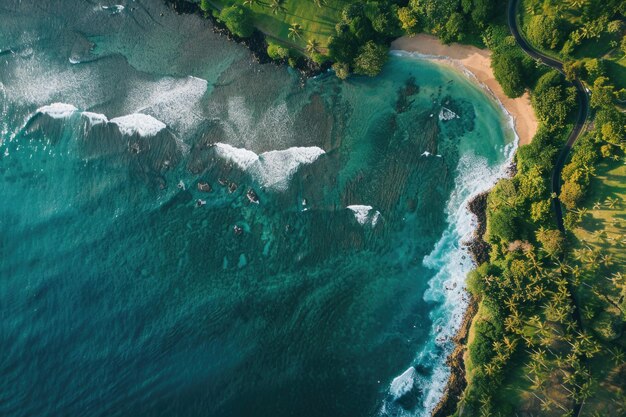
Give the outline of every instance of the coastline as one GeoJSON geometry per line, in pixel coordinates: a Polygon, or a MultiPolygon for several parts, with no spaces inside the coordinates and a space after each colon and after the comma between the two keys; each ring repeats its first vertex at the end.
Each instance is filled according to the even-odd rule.
{"type": "Polygon", "coordinates": [[[473,78],[493,95],[496,100],[500,102],[508,114],[512,117],[515,130],[519,138],[519,146],[530,143],[538,128],[538,123],[531,105],[529,94],[525,93],[522,97],[514,99],[508,98],[497,81],[491,68],[491,51],[468,45],[464,45],[455,43],[448,45],[443,44],[439,39],[431,35],[419,34],[411,37],[404,36],[392,41],[390,50],[401,51],[421,55],[426,59],[431,59],[453,67],[469,75],[473,78]]]}
{"type": "MultiPolygon", "coordinates": [[[[260,64],[288,65],[286,60],[276,61],[270,58],[267,52],[267,36],[256,28],[250,38],[241,38],[231,33],[225,25],[217,20],[212,14],[203,12],[200,8],[199,3],[193,2],[189,0],[164,0],[165,4],[169,6],[176,14],[195,14],[211,22],[213,32],[227,38],[227,40],[243,45],[249,50],[253,60],[260,64]]],[[[297,65],[293,68],[298,71],[303,79],[312,78],[325,72],[331,67],[329,62],[320,65],[314,62],[307,57],[303,56],[296,60],[297,65]]]]}
{"type": "MultiPolygon", "coordinates": [[[[432,60],[460,71],[477,83],[495,99],[510,119],[517,141],[514,148],[530,143],[538,128],[538,123],[527,92],[521,97],[513,99],[507,97],[496,79],[491,66],[491,51],[477,48],[473,46],[457,44],[445,45],[436,37],[424,33],[411,37],[401,37],[392,42],[390,49],[393,52],[413,54],[425,59],[432,60]]],[[[450,373],[442,394],[437,403],[430,413],[431,417],[445,417],[454,413],[467,385],[464,357],[467,351],[467,340],[470,328],[478,309],[480,301],[470,295],[461,323],[453,339],[454,348],[449,354],[446,360],[450,373]]],[[[473,196],[466,205],[467,209],[476,220],[475,227],[471,238],[463,243],[477,266],[489,259],[490,247],[483,239],[486,229],[486,212],[489,189],[473,196]]],[[[512,177],[516,170],[514,159],[510,159],[500,177],[512,177]]]]}

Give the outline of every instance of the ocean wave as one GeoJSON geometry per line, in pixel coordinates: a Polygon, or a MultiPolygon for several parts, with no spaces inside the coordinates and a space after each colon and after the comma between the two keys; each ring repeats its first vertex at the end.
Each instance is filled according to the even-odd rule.
{"type": "Polygon", "coordinates": [[[369,223],[373,227],[375,227],[379,220],[380,216],[380,211],[374,210],[372,206],[366,205],[351,205],[346,207],[354,213],[355,218],[359,224],[364,225],[369,223]]]}
{"type": "Polygon", "coordinates": [[[105,124],[109,122],[107,117],[103,114],[96,113],[85,111],[83,111],[80,115],[86,118],[87,118],[91,126],[92,125],[105,124]]]}
{"type": "Polygon", "coordinates": [[[78,110],[76,107],[70,104],[57,102],[49,105],[43,106],[37,109],[36,113],[45,114],[55,119],[62,119],[70,117],[78,110]]]}
{"type": "Polygon", "coordinates": [[[396,399],[399,399],[412,391],[415,385],[417,375],[416,371],[414,367],[409,367],[406,371],[397,377],[392,380],[389,390],[391,395],[396,399]]]}
{"type": "Polygon", "coordinates": [[[241,169],[249,173],[261,185],[271,190],[278,191],[284,191],[288,188],[290,179],[300,166],[313,163],[319,156],[325,153],[320,147],[293,147],[283,150],[278,150],[265,152],[258,155],[252,151],[242,148],[237,148],[227,144],[217,143],[215,145],[216,153],[221,157],[234,163],[241,169]]]}
{"type": "Polygon", "coordinates": [[[251,165],[259,161],[259,156],[255,153],[246,149],[242,148],[237,148],[228,144],[218,143],[214,146],[218,155],[233,162],[234,163],[243,170],[248,169],[251,165]]]}
{"type": "MultiPolygon", "coordinates": [[[[446,359],[454,348],[453,339],[460,327],[468,304],[465,281],[467,275],[475,265],[464,243],[471,239],[477,225],[475,217],[468,209],[468,204],[475,196],[492,188],[498,180],[506,175],[507,168],[514,154],[515,146],[505,147],[505,162],[491,168],[485,158],[470,153],[462,156],[458,163],[454,189],[447,204],[446,211],[448,226],[431,252],[423,260],[423,266],[438,272],[429,282],[424,297],[424,301],[437,304],[429,314],[433,323],[427,342],[418,353],[413,365],[419,369],[430,369],[432,373],[428,377],[415,373],[404,375],[404,380],[411,377],[414,383],[420,384],[421,394],[421,406],[417,410],[409,411],[402,409],[388,401],[383,404],[381,411],[383,415],[394,409],[395,415],[418,416],[428,416],[442,397],[450,374],[446,359]]],[[[388,389],[390,393],[396,392],[398,383],[395,378],[388,389]]],[[[408,381],[403,381],[404,385],[408,386],[408,381]]],[[[393,400],[398,400],[394,395],[393,400]]]]}
{"type": "Polygon", "coordinates": [[[38,108],[34,114],[30,116],[29,123],[32,123],[37,115],[45,115],[55,119],[68,119],[77,113],[88,122],[88,127],[92,127],[96,125],[109,124],[115,125],[121,134],[127,136],[137,135],[143,137],[151,137],[156,135],[163,130],[167,128],[167,125],[149,114],[135,113],[114,118],[110,120],[103,114],[86,111],[80,112],[73,104],[62,103],[58,102],[43,106],[38,108]]]}
{"type": "Polygon", "coordinates": [[[154,136],[167,127],[165,124],[152,116],[140,113],[132,114],[111,119],[110,123],[116,124],[122,134],[131,136],[137,134],[140,136],[147,137],[154,136]]]}

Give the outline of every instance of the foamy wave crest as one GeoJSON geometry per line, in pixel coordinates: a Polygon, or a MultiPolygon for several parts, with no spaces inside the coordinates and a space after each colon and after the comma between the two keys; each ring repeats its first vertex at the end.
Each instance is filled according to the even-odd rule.
{"type": "MultiPolygon", "coordinates": [[[[400,408],[386,400],[381,409],[381,414],[386,414],[392,409],[395,415],[418,416],[429,416],[443,395],[450,373],[446,360],[454,347],[453,339],[460,327],[469,302],[466,292],[465,279],[468,273],[475,266],[464,244],[471,239],[477,225],[475,218],[468,208],[468,204],[475,196],[492,188],[498,180],[506,175],[506,170],[515,150],[515,146],[505,148],[507,162],[491,168],[485,158],[470,154],[463,155],[458,164],[454,190],[451,195],[446,208],[448,226],[430,254],[423,259],[423,265],[438,272],[428,283],[429,287],[424,295],[424,300],[438,304],[429,314],[433,323],[428,341],[416,357],[413,365],[419,369],[432,369],[432,373],[427,379],[413,374],[413,379],[422,386],[421,406],[411,412],[400,408]]],[[[395,389],[392,383],[389,389],[391,394],[395,389]]]]}
{"type": "Polygon", "coordinates": [[[38,108],[36,112],[41,114],[45,114],[53,118],[58,119],[62,119],[70,117],[77,111],[76,107],[70,104],[62,103],[54,103],[38,108]]]}
{"type": "Polygon", "coordinates": [[[166,124],[150,115],[140,113],[136,113],[118,117],[109,120],[106,115],[87,111],[80,112],[74,105],[63,103],[53,103],[37,109],[31,120],[38,115],[46,115],[54,119],[67,119],[71,117],[75,114],[80,114],[88,123],[88,127],[92,127],[98,125],[114,124],[122,135],[130,136],[135,135],[143,137],[153,137],[166,128],[166,124]]]}
{"type": "Polygon", "coordinates": [[[376,226],[380,217],[380,212],[373,209],[373,207],[368,205],[350,205],[350,206],[345,207],[353,212],[356,219],[359,224],[364,225],[369,223],[372,227],[376,226]]]}
{"type": "Polygon", "coordinates": [[[221,143],[217,143],[215,146],[218,155],[233,162],[243,170],[248,169],[251,165],[259,161],[259,156],[255,153],[246,149],[242,148],[237,148],[230,145],[221,143]]]}
{"type": "Polygon", "coordinates": [[[89,123],[92,125],[105,124],[109,122],[107,117],[103,114],[95,113],[85,111],[81,113],[82,116],[88,119],[89,123]]]}
{"type": "Polygon", "coordinates": [[[261,185],[275,191],[284,191],[288,188],[290,179],[302,164],[311,164],[321,155],[325,153],[320,147],[294,147],[283,150],[264,152],[259,155],[246,149],[234,147],[230,145],[221,143],[215,145],[216,152],[219,156],[235,163],[238,167],[252,175],[261,185]]]}
{"type": "Polygon", "coordinates": [[[132,135],[137,134],[140,136],[147,137],[154,136],[167,127],[166,125],[152,116],[138,113],[128,115],[115,118],[110,121],[112,123],[117,125],[121,133],[125,135],[132,135]]]}
{"type": "Polygon", "coordinates": [[[410,367],[403,373],[399,376],[393,379],[390,385],[390,393],[396,400],[406,395],[411,392],[414,388],[416,381],[417,374],[414,367],[410,367]]]}

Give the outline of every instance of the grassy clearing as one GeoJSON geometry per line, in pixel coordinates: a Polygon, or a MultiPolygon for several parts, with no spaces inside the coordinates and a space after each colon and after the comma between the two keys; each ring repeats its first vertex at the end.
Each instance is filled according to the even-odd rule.
{"type": "Polygon", "coordinates": [[[590,184],[587,202],[582,210],[582,221],[574,233],[576,239],[574,252],[568,262],[586,264],[591,267],[590,272],[583,274],[583,284],[579,288],[577,295],[583,308],[582,313],[585,326],[597,335],[602,342],[602,350],[588,364],[593,376],[597,382],[593,395],[585,405],[585,415],[626,415],[626,364],[623,358],[616,357],[615,352],[626,350],[626,337],[623,333],[623,329],[618,328],[614,335],[607,337],[607,322],[621,323],[624,318],[623,310],[626,303],[620,303],[620,289],[612,279],[618,274],[626,274],[626,166],[622,160],[616,161],[603,161],[596,166],[596,175],[590,184]]]}
{"type": "MultiPolygon", "coordinates": [[[[289,0],[282,3],[282,8],[274,12],[271,6],[271,1],[267,0],[250,5],[244,5],[253,11],[253,22],[255,27],[267,35],[271,41],[293,48],[304,50],[309,40],[316,40],[322,49],[326,48],[329,36],[335,33],[335,24],[341,20],[341,11],[347,5],[353,2],[352,0],[327,0],[322,7],[318,7],[313,0],[305,0],[301,1],[289,0]],[[289,39],[289,28],[294,23],[299,24],[302,29],[302,36],[289,39]]],[[[230,4],[243,4],[244,0],[226,1],[214,0],[210,3],[218,9],[230,4]]]]}
{"type": "Polygon", "coordinates": [[[626,273],[626,246],[622,240],[625,236],[626,228],[626,166],[623,161],[602,161],[596,168],[596,175],[592,181],[586,207],[588,214],[584,216],[580,227],[576,229],[575,235],[581,244],[588,246],[604,254],[612,254],[614,263],[610,267],[626,273]]]}

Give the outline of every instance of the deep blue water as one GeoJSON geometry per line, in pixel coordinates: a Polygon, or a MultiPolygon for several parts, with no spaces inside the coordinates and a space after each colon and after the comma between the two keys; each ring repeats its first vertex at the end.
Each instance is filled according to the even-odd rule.
{"type": "Polygon", "coordinates": [[[444,360],[463,309],[463,278],[471,264],[461,242],[472,233],[472,219],[463,206],[471,195],[490,186],[511,151],[512,134],[499,107],[484,92],[450,69],[408,56],[393,56],[381,77],[340,82],[329,74],[302,83],[291,70],[253,63],[247,51],[213,34],[207,22],[195,16],[175,16],[158,1],[128,1],[123,10],[105,9],[98,2],[0,0],[0,251],[0,416],[336,416],[423,415],[436,401],[447,376],[444,360]],[[197,183],[210,184],[211,192],[200,191],[197,183]]]}

